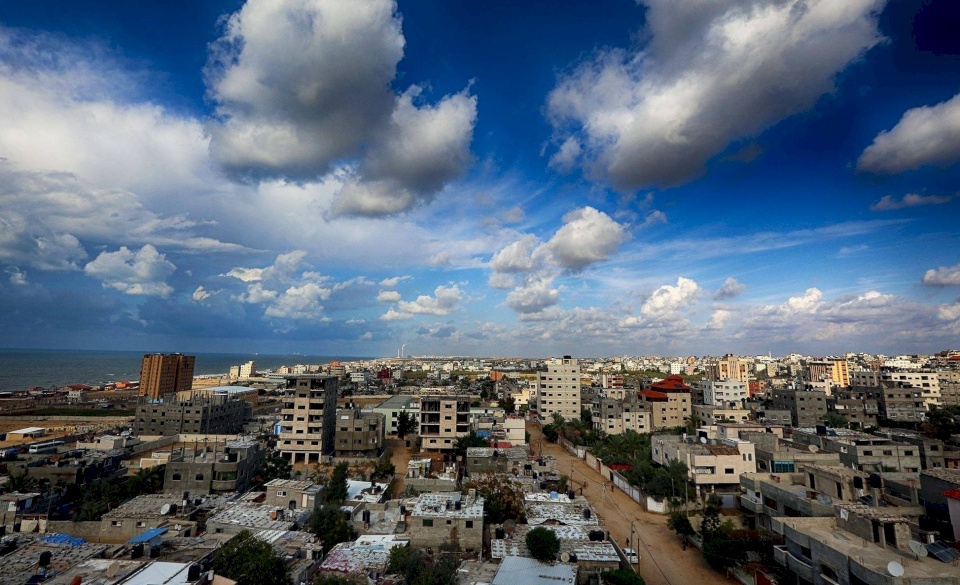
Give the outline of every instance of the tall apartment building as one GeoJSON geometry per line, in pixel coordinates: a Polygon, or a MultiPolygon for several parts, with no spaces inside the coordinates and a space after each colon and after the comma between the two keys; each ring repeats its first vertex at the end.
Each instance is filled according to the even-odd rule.
{"type": "Polygon", "coordinates": [[[706,365],[706,375],[705,379],[716,381],[730,379],[745,383],[749,382],[750,378],[750,363],[731,354],[727,354],[722,358],[718,358],[714,360],[706,365]]]}
{"type": "Polygon", "coordinates": [[[643,406],[634,394],[629,394],[623,400],[619,399],[601,396],[593,400],[591,404],[592,422],[595,430],[610,435],[621,434],[629,430],[639,433],[648,433],[652,431],[651,424],[651,411],[643,406]]]}
{"type": "Polygon", "coordinates": [[[941,401],[944,406],[956,406],[960,405],[960,370],[938,370],[937,376],[941,394],[941,401]]]}
{"type": "Polygon", "coordinates": [[[196,357],[180,354],[147,354],[143,356],[140,379],[139,394],[147,396],[153,399],[161,399],[164,395],[173,394],[182,391],[189,391],[192,387],[193,376],[196,357]]]}
{"type": "Polygon", "coordinates": [[[283,456],[289,458],[292,463],[319,463],[322,455],[333,455],[335,446],[336,416],[336,407],[338,388],[338,378],[324,375],[285,376],[285,389],[277,448],[283,456]]]}
{"type": "Polygon", "coordinates": [[[251,361],[247,362],[239,367],[239,378],[248,378],[253,377],[257,375],[257,366],[255,361],[251,361]]]}
{"type": "Polygon", "coordinates": [[[851,385],[858,387],[888,387],[913,388],[917,390],[928,408],[932,406],[938,406],[942,404],[938,372],[932,371],[866,371],[858,370],[851,373],[851,385]]]}
{"type": "Polygon", "coordinates": [[[790,410],[794,427],[812,427],[822,423],[828,412],[826,393],[821,390],[810,390],[786,388],[773,388],[772,393],[772,410],[790,410]]]}
{"type": "Polygon", "coordinates": [[[706,405],[737,409],[743,408],[748,397],[748,388],[745,382],[729,379],[715,381],[705,381],[703,385],[704,404],[706,405]]]}
{"type": "Polygon", "coordinates": [[[850,386],[850,374],[849,365],[846,360],[834,359],[827,359],[825,360],[814,360],[807,362],[808,379],[815,382],[821,382],[829,380],[831,386],[842,387],[846,387],[850,386]]]}
{"type": "Polygon", "coordinates": [[[670,376],[666,379],[655,383],[649,388],[638,393],[639,398],[645,409],[650,411],[650,425],[653,430],[683,426],[689,422],[692,411],[691,402],[691,387],[685,384],[680,376],[670,376]]]}
{"type": "Polygon", "coordinates": [[[181,401],[177,400],[167,402],[142,404],[137,406],[133,427],[136,435],[212,434],[237,434],[243,430],[243,425],[248,413],[252,411],[251,403],[229,396],[208,395],[181,401]]]}
{"type": "Polygon", "coordinates": [[[846,388],[839,388],[834,391],[830,403],[830,410],[844,417],[849,427],[855,429],[865,428],[871,426],[877,426],[879,412],[879,389],[858,387],[850,387],[846,388]]]}
{"type": "Polygon", "coordinates": [[[421,396],[420,407],[420,433],[422,449],[444,451],[454,449],[458,438],[468,435],[470,430],[470,397],[466,395],[428,395],[421,396]]]}
{"type": "Polygon", "coordinates": [[[559,414],[566,419],[579,419],[581,412],[581,397],[580,366],[578,360],[565,356],[561,359],[552,359],[545,362],[544,369],[537,372],[537,410],[541,419],[549,421],[553,414],[559,414]]]}
{"type": "Polygon", "coordinates": [[[337,411],[336,420],[335,447],[335,457],[362,457],[374,459],[380,455],[384,444],[384,427],[385,417],[382,413],[372,412],[362,412],[359,408],[349,407],[337,411]]]}

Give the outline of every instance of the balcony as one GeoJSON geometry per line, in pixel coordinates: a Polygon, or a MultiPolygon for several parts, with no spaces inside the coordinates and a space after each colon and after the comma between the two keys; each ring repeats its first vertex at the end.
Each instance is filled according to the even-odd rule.
{"type": "Polygon", "coordinates": [[[741,509],[755,513],[763,513],[763,507],[759,499],[745,494],[740,496],[741,509]]]}
{"type": "Polygon", "coordinates": [[[773,550],[774,560],[779,564],[785,567],[787,566],[787,557],[789,554],[785,545],[774,545],[773,550]]]}

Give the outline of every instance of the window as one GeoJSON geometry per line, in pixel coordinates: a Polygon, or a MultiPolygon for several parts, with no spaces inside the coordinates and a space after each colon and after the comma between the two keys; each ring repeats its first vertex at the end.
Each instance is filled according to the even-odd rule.
{"type": "Polygon", "coordinates": [[[734,468],[725,468],[724,473],[727,474],[734,474],[735,471],[734,468]]]}
{"type": "Polygon", "coordinates": [[[204,480],[204,475],[202,474],[196,474],[195,479],[196,481],[200,481],[204,480]]]}
{"type": "Polygon", "coordinates": [[[182,478],[181,474],[179,473],[174,473],[172,476],[172,480],[176,481],[180,481],[182,478]]]}
{"type": "Polygon", "coordinates": [[[121,527],[122,525],[122,521],[118,520],[115,520],[111,521],[111,526],[116,527],[121,527]]]}
{"type": "Polygon", "coordinates": [[[433,527],[433,519],[423,519],[422,522],[422,526],[425,527],[433,527]]]}
{"type": "Polygon", "coordinates": [[[282,497],[286,496],[286,491],[282,490],[278,490],[277,492],[277,496],[282,497]]]}
{"type": "Polygon", "coordinates": [[[136,524],[137,527],[145,527],[146,523],[143,521],[138,521],[136,524]]]}
{"type": "Polygon", "coordinates": [[[469,520],[465,522],[465,527],[469,529],[469,528],[473,528],[473,521],[472,521],[469,520]]]}

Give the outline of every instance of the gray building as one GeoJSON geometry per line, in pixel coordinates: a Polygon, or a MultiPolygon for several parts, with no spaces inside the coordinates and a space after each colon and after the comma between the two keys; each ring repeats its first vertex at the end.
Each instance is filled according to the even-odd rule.
{"type": "Polygon", "coordinates": [[[480,551],[482,547],[483,529],[484,498],[478,498],[472,489],[471,494],[466,496],[458,492],[421,494],[412,512],[409,529],[411,547],[470,552],[480,551]]]}
{"type": "Polygon", "coordinates": [[[819,390],[813,390],[782,388],[774,388],[771,393],[772,405],[772,410],[786,410],[790,412],[793,426],[798,427],[808,427],[821,424],[828,412],[826,392],[819,390]]]}
{"type": "Polygon", "coordinates": [[[385,417],[382,413],[372,412],[362,412],[359,408],[351,407],[338,410],[336,414],[335,451],[335,457],[376,459],[381,454],[384,444],[384,427],[385,417]]]}
{"type": "Polygon", "coordinates": [[[212,493],[223,493],[248,490],[265,455],[265,449],[255,440],[233,440],[221,444],[217,442],[198,444],[191,448],[184,448],[173,453],[166,465],[164,484],[164,492],[174,494],[188,492],[192,495],[204,495],[212,493]]]}
{"type": "Polygon", "coordinates": [[[302,376],[286,376],[279,434],[277,448],[292,464],[303,463],[311,464],[320,462],[322,456],[333,456],[336,421],[336,406],[338,390],[338,380],[335,376],[319,375],[306,375],[302,376]]]}
{"type": "Polygon", "coordinates": [[[925,516],[920,520],[921,528],[939,532],[939,538],[948,541],[960,539],[960,534],[956,533],[951,523],[947,499],[943,492],[960,489],[960,469],[938,469],[920,472],[920,494],[925,510],[925,516]]]}
{"type": "Polygon", "coordinates": [[[834,429],[821,433],[813,429],[796,429],[791,438],[798,445],[812,445],[819,449],[838,454],[843,465],[863,471],[873,472],[896,471],[910,473],[920,472],[921,462],[918,446],[895,442],[889,439],[852,430],[842,429],[834,429]]]}
{"type": "Polygon", "coordinates": [[[133,425],[136,435],[214,434],[236,434],[242,431],[244,422],[251,410],[251,403],[226,396],[213,395],[187,400],[144,404],[138,405],[133,425]]]}

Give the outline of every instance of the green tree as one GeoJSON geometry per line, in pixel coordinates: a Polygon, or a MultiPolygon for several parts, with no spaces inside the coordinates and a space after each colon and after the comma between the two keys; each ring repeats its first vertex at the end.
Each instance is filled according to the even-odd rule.
{"type": "Polygon", "coordinates": [[[626,569],[617,569],[615,570],[602,572],[600,576],[602,585],[645,585],[644,581],[637,573],[632,570],[626,569]]]}
{"type": "Polygon", "coordinates": [[[581,408],[580,419],[588,428],[592,428],[592,411],[588,408],[581,408]]]}
{"type": "Polygon", "coordinates": [[[668,527],[682,537],[693,535],[695,531],[688,517],[684,514],[680,512],[672,512],[668,519],[668,527]]]}
{"type": "Polygon", "coordinates": [[[322,572],[313,580],[313,585],[366,585],[367,581],[365,577],[354,574],[343,574],[322,572]]]}
{"type": "Polygon", "coordinates": [[[353,540],[357,537],[357,533],[341,512],[338,504],[328,503],[315,511],[310,521],[310,530],[322,540],[324,553],[328,553],[336,544],[353,540]]]}
{"type": "Polygon", "coordinates": [[[213,568],[215,573],[236,581],[238,585],[291,585],[283,557],[273,549],[269,543],[255,537],[248,531],[244,530],[218,550],[213,559],[213,568]]]}
{"type": "Polygon", "coordinates": [[[416,431],[416,422],[412,416],[404,410],[398,415],[397,430],[399,438],[404,438],[406,435],[416,431]]]}
{"type": "Polygon", "coordinates": [[[335,467],[331,478],[324,493],[324,501],[328,503],[340,504],[348,498],[348,477],[349,466],[347,462],[341,462],[335,467]]]}
{"type": "Polygon", "coordinates": [[[466,454],[468,448],[477,447],[488,447],[489,445],[487,440],[477,435],[475,431],[471,430],[468,435],[458,438],[454,446],[455,451],[460,457],[466,454]]]}
{"type": "Polygon", "coordinates": [[[705,543],[707,540],[720,534],[720,527],[719,512],[716,506],[712,505],[708,505],[705,510],[700,526],[700,533],[705,543]]]}
{"type": "Polygon", "coordinates": [[[528,531],[526,537],[526,544],[533,558],[545,562],[554,561],[560,549],[560,541],[554,532],[543,527],[537,527],[528,531]]]}
{"type": "Polygon", "coordinates": [[[449,559],[428,559],[419,549],[412,549],[408,546],[398,546],[391,549],[386,568],[386,574],[402,576],[404,585],[457,585],[457,566],[449,559]]]}
{"type": "Polygon", "coordinates": [[[524,502],[524,494],[521,488],[502,474],[484,473],[473,477],[466,487],[475,489],[478,496],[484,498],[484,513],[486,524],[501,524],[507,520],[513,520],[519,523],[526,521],[524,502]]]}
{"type": "Polygon", "coordinates": [[[6,483],[0,486],[0,492],[5,493],[30,493],[37,485],[36,479],[28,474],[25,468],[19,473],[15,472],[11,472],[6,483]]]}
{"type": "Polygon", "coordinates": [[[511,393],[507,392],[504,397],[500,402],[500,406],[504,409],[505,414],[514,414],[516,411],[516,404],[515,399],[511,393]]]}
{"type": "Polygon", "coordinates": [[[834,412],[830,412],[824,417],[823,421],[826,426],[834,428],[845,428],[849,425],[847,419],[838,413],[834,412]]]}
{"type": "Polygon", "coordinates": [[[254,487],[259,488],[273,479],[289,479],[291,473],[292,467],[289,460],[276,451],[273,451],[265,458],[259,467],[255,475],[254,487]]]}

